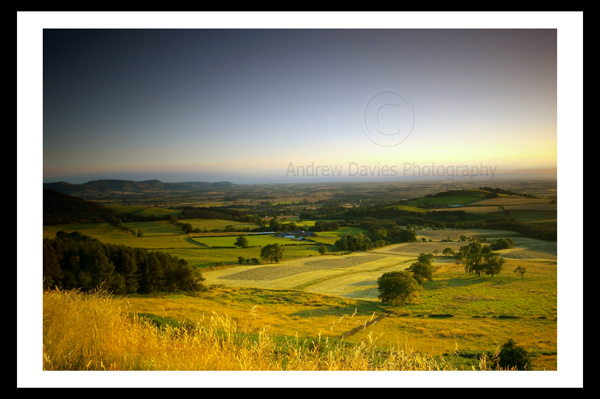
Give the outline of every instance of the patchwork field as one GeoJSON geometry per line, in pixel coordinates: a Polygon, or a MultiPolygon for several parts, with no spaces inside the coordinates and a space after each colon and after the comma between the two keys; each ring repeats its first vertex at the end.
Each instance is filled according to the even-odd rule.
{"type": "MultiPolygon", "coordinates": [[[[418,235],[434,241],[390,245],[370,252],[346,253],[329,246],[327,255],[318,255],[318,244],[285,246],[284,258],[280,264],[238,265],[237,257],[260,258],[260,247],[246,248],[210,248],[203,240],[211,238],[233,243],[235,237],[191,237],[165,221],[140,224],[132,223],[127,227],[144,230],[144,237],[135,237],[106,224],[92,224],[44,227],[44,236],[53,236],[58,231],[80,231],[105,242],[166,251],[203,269],[204,283],[212,289],[196,296],[166,295],[127,298],[135,311],[173,320],[197,320],[215,312],[232,316],[243,331],[254,332],[266,325],[273,334],[313,337],[317,334],[334,338],[377,316],[393,312],[367,329],[345,339],[353,344],[375,336],[382,344],[405,342],[416,350],[435,354],[452,353],[458,347],[462,352],[492,350],[512,336],[535,354],[535,367],[555,370],[557,366],[557,347],[556,324],[557,308],[556,283],[557,243],[531,239],[509,231],[471,230],[420,230],[418,235]],[[433,281],[425,284],[417,302],[399,308],[382,304],[378,299],[377,280],[384,272],[405,269],[422,253],[431,253],[436,249],[440,252],[433,262],[436,267],[433,281]],[[517,247],[498,252],[508,261],[502,273],[493,277],[468,275],[464,271],[464,266],[442,255],[443,249],[449,247],[455,250],[468,243],[457,241],[461,235],[490,239],[512,237],[517,247]],[[519,264],[528,270],[523,277],[512,272],[519,264]],[[213,267],[221,262],[224,267],[213,267]]],[[[335,239],[348,228],[319,234],[321,239],[335,239]]],[[[248,239],[271,241],[275,237],[250,235],[248,239]]]]}

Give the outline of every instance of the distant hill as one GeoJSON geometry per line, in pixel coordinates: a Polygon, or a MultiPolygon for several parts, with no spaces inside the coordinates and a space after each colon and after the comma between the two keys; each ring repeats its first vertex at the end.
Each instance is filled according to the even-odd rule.
{"type": "Polygon", "coordinates": [[[168,192],[202,190],[216,190],[228,188],[236,185],[229,182],[214,182],[216,183],[205,182],[164,183],[158,180],[135,181],[127,180],[105,179],[92,181],[82,184],[71,184],[66,182],[44,183],[44,188],[77,197],[96,197],[105,194],[137,194],[157,192],[168,192]]]}
{"type": "Polygon", "coordinates": [[[43,221],[44,225],[51,225],[75,223],[80,223],[84,222],[95,223],[107,222],[115,215],[113,211],[99,204],[75,197],[53,190],[44,188],[43,193],[43,221]]]}

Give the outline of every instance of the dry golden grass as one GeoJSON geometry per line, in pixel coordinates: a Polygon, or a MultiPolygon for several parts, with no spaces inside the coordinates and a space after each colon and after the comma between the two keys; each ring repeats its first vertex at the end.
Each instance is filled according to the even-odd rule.
{"type": "MultiPolygon", "coordinates": [[[[44,291],[43,302],[43,370],[254,370],[267,371],[280,370],[311,371],[334,370],[340,371],[411,370],[452,370],[451,365],[435,358],[415,352],[406,346],[387,346],[382,349],[371,336],[355,345],[349,346],[322,338],[308,346],[296,339],[289,339],[284,342],[276,342],[266,329],[262,329],[254,338],[238,332],[235,322],[227,316],[214,315],[191,326],[181,327],[158,327],[145,319],[129,312],[127,304],[124,300],[99,292],[85,294],[77,291],[44,291]]],[[[488,359],[482,358],[479,369],[490,370],[488,359]]]]}

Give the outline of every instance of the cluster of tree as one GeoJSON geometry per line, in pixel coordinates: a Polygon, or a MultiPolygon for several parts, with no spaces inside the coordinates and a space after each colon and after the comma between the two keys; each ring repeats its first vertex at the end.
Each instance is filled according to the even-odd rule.
{"type": "Polygon", "coordinates": [[[501,272],[506,260],[497,253],[493,253],[491,247],[488,245],[484,246],[477,242],[471,242],[466,246],[460,247],[457,257],[459,260],[465,264],[465,273],[474,273],[480,276],[482,271],[493,276],[501,272]]]}
{"type": "Polygon", "coordinates": [[[510,238],[504,238],[506,239],[501,239],[495,240],[489,244],[489,246],[493,251],[511,248],[514,247],[514,241],[510,238]]]}
{"type": "Polygon", "coordinates": [[[377,281],[379,294],[378,297],[382,302],[386,302],[398,305],[403,305],[410,302],[412,299],[416,298],[421,290],[422,284],[426,281],[432,281],[435,270],[433,263],[434,255],[432,254],[421,253],[417,259],[417,261],[412,263],[410,267],[405,270],[384,273],[377,281]]]}
{"type": "Polygon", "coordinates": [[[377,248],[385,245],[385,242],[381,240],[377,240],[372,243],[371,238],[360,232],[355,234],[348,232],[335,242],[335,246],[342,250],[367,250],[377,248]]]}
{"type": "Polygon", "coordinates": [[[138,237],[142,237],[143,235],[143,231],[138,229],[133,229],[123,225],[123,221],[120,219],[115,217],[111,217],[109,221],[110,224],[114,227],[126,233],[131,234],[138,237]]]}
{"type": "Polygon", "coordinates": [[[201,290],[205,288],[202,283],[204,279],[198,269],[190,265],[184,260],[163,252],[112,244],[106,244],[78,232],[68,233],[61,231],[56,234],[56,238],[45,238],[43,242],[43,275],[45,288],[78,289],[85,291],[93,290],[101,286],[114,294],[125,294],[201,290]]]}
{"type": "Polygon", "coordinates": [[[417,212],[400,209],[395,208],[389,205],[382,205],[373,207],[349,209],[345,212],[346,219],[367,220],[370,218],[392,221],[397,225],[403,226],[411,224],[421,226],[428,224],[433,228],[440,228],[453,227],[458,222],[465,220],[466,216],[465,212],[461,210],[442,210],[432,211],[425,214],[417,212]]]}
{"type": "Polygon", "coordinates": [[[258,264],[261,262],[256,258],[245,258],[241,256],[238,257],[238,262],[239,264],[243,264],[245,263],[249,265],[250,264],[258,264]]]}
{"type": "Polygon", "coordinates": [[[324,221],[316,221],[314,225],[314,226],[309,227],[309,231],[316,232],[320,232],[337,230],[341,227],[345,226],[345,223],[337,221],[326,222],[324,221]]]}
{"type": "Polygon", "coordinates": [[[435,268],[433,264],[434,255],[432,254],[421,253],[418,258],[416,262],[412,263],[411,265],[407,270],[413,273],[413,276],[421,286],[424,281],[432,281],[435,268]]]}

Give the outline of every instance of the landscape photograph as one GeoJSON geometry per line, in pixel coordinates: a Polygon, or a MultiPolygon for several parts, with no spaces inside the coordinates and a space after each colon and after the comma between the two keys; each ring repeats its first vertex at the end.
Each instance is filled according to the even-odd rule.
{"type": "Polygon", "coordinates": [[[583,13],[393,13],[254,13],[250,12],[118,13],[41,13],[18,14],[18,94],[17,230],[17,385],[43,387],[580,387],[583,383],[583,42],[583,13]]]}

